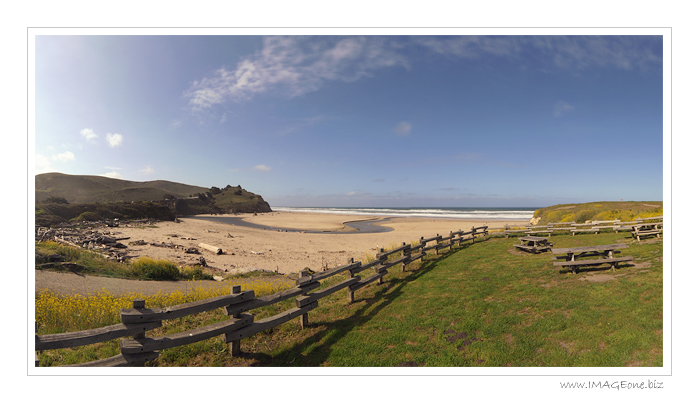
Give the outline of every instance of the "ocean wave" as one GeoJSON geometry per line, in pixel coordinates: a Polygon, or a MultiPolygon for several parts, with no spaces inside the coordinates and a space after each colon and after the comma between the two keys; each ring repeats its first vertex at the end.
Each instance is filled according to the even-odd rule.
{"type": "Polygon", "coordinates": [[[443,218],[473,220],[528,220],[533,217],[535,209],[523,208],[309,208],[287,207],[272,207],[273,211],[317,213],[374,216],[413,217],[436,218],[443,218]]]}

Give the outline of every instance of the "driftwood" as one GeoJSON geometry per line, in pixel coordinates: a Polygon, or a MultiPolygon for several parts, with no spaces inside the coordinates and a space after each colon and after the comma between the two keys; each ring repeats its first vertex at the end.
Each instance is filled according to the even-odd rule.
{"type": "Polygon", "coordinates": [[[198,246],[203,249],[213,252],[218,255],[223,254],[223,250],[221,248],[213,246],[208,244],[202,243],[201,242],[198,246]]]}

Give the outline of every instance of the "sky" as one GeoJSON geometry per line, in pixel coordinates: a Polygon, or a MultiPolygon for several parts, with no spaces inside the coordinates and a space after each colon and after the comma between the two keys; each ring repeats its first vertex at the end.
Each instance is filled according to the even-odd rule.
{"type": "Polygon", "coordinates": [[[453,35],[270,35],[49,35],[34,36],[34,173],[56,172],[109,177],[135,181],[165,180],[206,187],[240,186],[261,196],[274,207],[542,207],[556,204],[622,200],[663,201],[664,157],[664,44],[662,35],[453,35]]]}

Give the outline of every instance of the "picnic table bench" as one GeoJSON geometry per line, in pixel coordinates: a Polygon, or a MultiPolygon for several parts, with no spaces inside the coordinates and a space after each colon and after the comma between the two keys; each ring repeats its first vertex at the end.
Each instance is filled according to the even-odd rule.
{"type": "Polygon", "coordinates": [[[613,269],[617,267],[620,262],[626,262],[634,260],[634,256],[615,257],[614,254],[619,253],[618,249],[628,248],[627,244],[612,244],[610,245],[604,245],[581,247],[561,248],[551,249],[552,254],[566,254],[562,256],[555,256],[552,260],[561,259],[565,259],[565,261],[557,261],[553,263],[555,267],[569,267],[576,274],[580,267],[589,266],[596,266],[604,264],[610,264],[613,269]],[[581,259],[588,257],[603,257],[595,259],[581,259]]]}
{"type": "Polygon", "coordinates": [[[513,245],[516,247],[529,252],[537,253],[551,249],[552,243],[549,243],[547,238],[544,237],[528,236],[518,238],[522,244],[513,245]]]}
{"type": "Polygon", "coordinates": [[[632,236],[637,238],[638,241],[641,241],[641,237],[648,236],[656,235],[658,239],[663,230],[662,229],[663,223],[642,223],[644,224],[632,225],[632,236]]]}

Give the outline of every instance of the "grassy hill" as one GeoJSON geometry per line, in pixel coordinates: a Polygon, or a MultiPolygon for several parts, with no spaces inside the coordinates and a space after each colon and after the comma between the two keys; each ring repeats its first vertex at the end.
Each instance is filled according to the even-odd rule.
{"type": "Polygon", "coordinates": [[[180,198],[189,197],[190,195],[207,192],[208,188],[183,184],[162,180],[141,182],[116,179],[101,176],[79,175],[71,175],[59,173],[47,173],[35,175],[35,197],[38,202],[42,202],[51,197],[65,198],[69,203],[121,202],[162,200],[169,196],[180,198]]]}
{"type": "Polygon", "coordinates": [[[130,219],[153,218],[163,220],[171,220],[176,216],[222,213],[250,213],[271,212],[269,205],[260,195],[249,192],[239,186],[233,187],[228,185],[224,188],[213,187],[207,188],[161,180],[140,182],[122,180],[98,176],[78,175],[70,175],[59,173],[48,173],[35,176],[35,217],[38,225],[47,226],[64,222],[121,218],[130,219]]]}
{"type": "Polygon", "coordinates": [[[584,223],[590,220],[601,220],[599,221],[611,220],[630,221],[636,218],[663,216],[663,201],[645,201],[639,202],[631,201],[609,202],[594,202],[578,204],[566,204],[556,205],[536,210],[532,217],[540,224],[564,222],[569,222],[584,223]]]}

